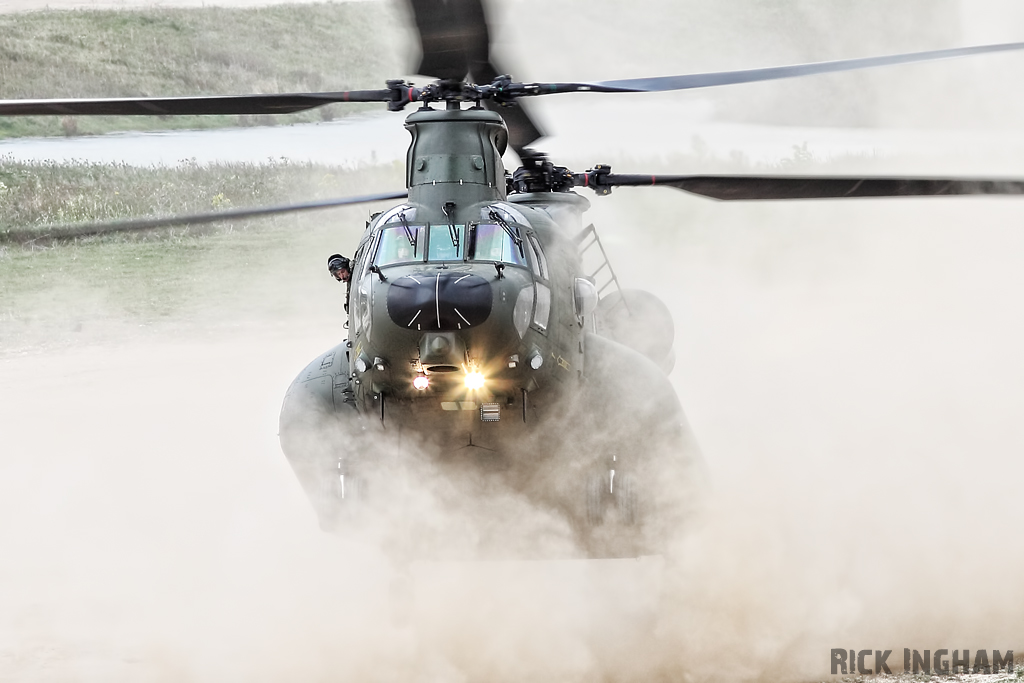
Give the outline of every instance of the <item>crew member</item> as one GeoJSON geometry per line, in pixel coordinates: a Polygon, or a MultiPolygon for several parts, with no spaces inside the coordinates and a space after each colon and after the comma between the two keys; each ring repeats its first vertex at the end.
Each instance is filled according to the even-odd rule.
{"type": "Polygon", "coordinates": [[[349,259],[339,254],[332,254],[328,260],[328,269],[330,273],[337,281],[346,283],[346,294],[344,307],[347,314],[349,307],[349,298],[351,282],[351,264],[349,259]]]}

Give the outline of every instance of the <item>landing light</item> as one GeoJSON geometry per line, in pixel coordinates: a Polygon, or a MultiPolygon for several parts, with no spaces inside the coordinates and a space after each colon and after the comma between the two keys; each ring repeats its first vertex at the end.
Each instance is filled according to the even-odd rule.
{"type": "Polygon", "coordinates": [[[429,380],[427,376],[423,375],[419,375],[413,379],[413,386],[418,390],[424,390],[428,388],[429,384],[429,380]]]}
{"type": "Polygon", "coordinates": [[[477,371],[472,371],[467,373],[464,380],[466,388],[472,390],[476,390],[480,389],[484,386],[485,380],[484,375],[477,371]]]}

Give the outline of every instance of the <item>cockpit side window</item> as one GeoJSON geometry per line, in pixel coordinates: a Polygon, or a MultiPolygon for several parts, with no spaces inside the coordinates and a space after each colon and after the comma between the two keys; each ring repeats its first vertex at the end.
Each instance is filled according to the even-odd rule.
{"type": "Polygon", "coordinates": [[[538,265],[540,272],[540,277],[546,280],[549,278],[547,260],[539,241],[533,233],[528,233],[528,239],[534,249],[535,254],[537,255],[538,265]]]}
{"type": "Polygon", "coordinates": [[[544,280],[548,279],[548,270],[546,258],[535,235],[531,233],[527,233],[524,243],[526,244],[530,252],[530,266],[535,276],[544,280]]]}
{"type": "Polygon", "coordinates": [[[465,241],[465,225],[459,225],[451,226],[446,224],[430,225],[429,230],[428,261],[441,261],[460,260],[464,259],[465,241]]]}
{"type": "Polygon", "coordinates": [[[363,271],[359,270],[365,265],[365,258],[369,249],[373,242],[372,234],[366,234],[361,240],[352,258],[353,272],[358,280],[358,276],[363,271]]]}
{"type": "Polygon", "coordinates": [[[381,266],[405,262],[422,261],[424,253],[425,229],[423,225],[402,225],[384,228],[380,232],[374,263],[376,265],[381,266]]]}
{"type": "MultiPolygon", "coordinates": [[[[502,226],[493,224],[479,224],[473,227],[470,258],[474,260],[499,261],[511,264],[526,266],[526,258],[521,246],[517,245],[511,234],[502,226]]],[[[513,225],[512,230],[517,230],[513,225]]]]}

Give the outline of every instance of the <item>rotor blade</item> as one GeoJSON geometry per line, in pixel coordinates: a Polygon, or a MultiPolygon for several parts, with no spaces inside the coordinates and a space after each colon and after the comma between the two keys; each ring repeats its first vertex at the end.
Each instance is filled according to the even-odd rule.
{"type": "Polygon", "coordinates": [[[486,16],[480,0],[409,0],[422,46],[422,57],[417,73],[445,80],[463,80],[470,71],[473,64],[489,62],[489,50],[490,40],[486,16]]]}
{"type": "Polygon", "coordinates": [[[740,200],[811,199],[916,196],[985,195],[1009,195],[1024,194],[1024,180],[1012,179],[931,178],[895,177],[763,176],[696,175],[689,176],[602,174],[589,173],[575,174],[576,186],[593,186],[597,191],[616,186],[636,186],[667,185],[690,193],[725,201],[740,200]]]}
{"type": "Polygon", "coordinates": [[[509,144],[521,159],[523,156],[524,149],[545,135],[538,127],[522,102],[513,102],[506,104],[499,104],[489,100],[481,102],[485,108],[496,112],[503,118],[509,133],[509,144]]]}
{"type": "MultiPolygon", "coordinates": [[[[509,144],[522,159],[524,149],[545,135],[535,121],[524,104],[516,100],[500,103],[487,98],[480,103],[487,109],[496,112],[503,118],[509,133],[509,144]]],[[[497,77],[508,72],[499,70],[489,58],[489,55],[485,52],[482,59],[470,60],[469,73],[472,80],[478,84],[486,84],[494,82],[497,77]]]]}
{"type": "MultiPolygon", "coordinates": [[[[422,46],[422,58],[417,73],[443,79],[462,80],[468,75],[473,82],[487,85],[504,73],[493,64],[490,54],[490,36],[486,14],[481,0],[409,0],[422,46]]],[[[509,145],[521,156],[522,150],[545,135],[527,111],[517,102],[501,104],[485,99],[481,104],[486,108],[501,115],[509,131],[509,145]]]]}
{"type": "Polygon", "coordinates": [[[691,89],[840,72],[884,66],[937,60],[990,53],[1024,50],[1024,42],[947,49],[874,57],[842,60],[776,67],[672,76],[604,81],[588,83],[546,83],[526,84],[526,95],[573,92],[649,92],[691,89]]]}
{"type": "MultiPolygon", "coordinates": [[[[528,112],[524,104],[516,100],[505,103],[499,103],[493,100],[488,99],[480,102],[485,108],[498,113],[504,121],[509,135],[509,144],[520,158],[523,158],[523,150],[545,135],[528,112]]],[[[470,74],[475,83],[492,83],[500,74],[491,62],[477,62],[471,66],[470,74]]]]}
{"type": "Polygon", "coordinates": [[[11,231],[0,234],[0,241],[25,243],[38,239],[67,238],[121,232],[135,232],[166,227],[201,224],[286,213],[323,209],[358,204],[407,198],[408,192],[404,190],[391,192],[290,204],[237,209],[196,214],[106,222],[46,227],[32,230],[11,231]]]}
{"type": "Polygon", "coordinates": [[[342,102],[387,102],[393,98],[392,90],[364,90],[323,93],[260,94],[249,95],[152,98],[13,100],[0,100],[0,116],[63,115],[148,115],[155,116],[178,115],[284,114],[306,110],[328,104],[342,102]]]}

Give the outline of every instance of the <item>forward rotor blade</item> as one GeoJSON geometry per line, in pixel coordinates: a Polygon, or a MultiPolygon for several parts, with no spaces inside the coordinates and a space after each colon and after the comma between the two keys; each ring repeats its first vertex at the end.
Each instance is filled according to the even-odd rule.
{"type": "Polygon", "coordinates": [[[490,100],[481,102],[485,108],[496,112],[503,118],[509,133],[509,144],[522,160],[524,154],[524,150],[545,135],[538,127],[535,121],[528,113],[524,104],[519,102],[513,102],[506,104],[498,104],[490,100]]]}
{"type": "Polygon", "coordinates": [[[480,0],[409,0],[422,48],[422,58],[416,73],[445,80],[463,80],[473,65],[490,62],[489,52],[490,38],[485,13],[480,0]]]}
{"type": "MultiPolygon", "coordinates": [[[[524,103],[515,100],[505,103],[500,103],[489,99],[480,102],[486,109],[496,112],[503,118],[509,133],[509,144],[522,159],[524,149],[545,135],[530,115],[524,103]]],[[[501,74],[491,62],[477,62],[471,65],[470,77],[477,83],[491,83],[501,74]]]]}
{"type": "Polygon", "coordinates": [[[636,186],[667,185],[686,192],[725,201],[742,200],[803,199],[828,199],[915,196],[993,195],[1011,195],[1024,194],[1024,180],[1014,179],[926,178],[897,177],[759,176],[716,176],[712,175],[686,176],[649,175],[595,174],[589,172],[576,175],[576,186],[592,186],[600,192],[614,186],[636,186]]]}
{"type": "Polygon", "coordinates": [[[231,96],[210,96],[155,98],[66,99],[30,100],[0,100],[0,116],[65,115],[145,115],[154,116],[181,115],[284,114],[302,111],[328,104],[342,102],[386,102],[392,100],[393,92],[385,89],[320,93],[262,94],[231,96]]]}
{"type": "MultiPolygon", "coordinates": [[[[468,74],[474,83],[489,84],[504,72],[494,65],[490,53],[490,34],[485,11],[481,0],[409,0],[422,46],[422,57],[417,73],[442,79],[463,80],[468,74]]],[[[501,104],[485,99],[481,105],[502,115],[509,132],[509,144],[518,153],[544,135],[525,108],[515,102],[501,104]]]]}
{"type": "Polygon", "coordinates": [[[776,67],[672,76],[604,81],[588,83],[539,83],[526,85],[526,95],[573,92],[650,92],[692,89],[789,78],[812,75],[841,72],[892,65],[930,61],[991,53],[1024,50],[1024,42],[1018,42],[909,53],[877,57],[861,58],[776,67]]]}
{"type": "Polygon", "coordinates": [[[0,241],[24,243],[39,239],[57,239],[123,232],[135,232],[174,226],[193,225],[295,212],[324,209],[343,206],[407,198],[408,192],[404,190],[391,192],[291,204],[236,209],[214,212],[153,218],[147,218],[108,222],[46,227],[34,230],[12,231],[0,234],[0,241]]]}

